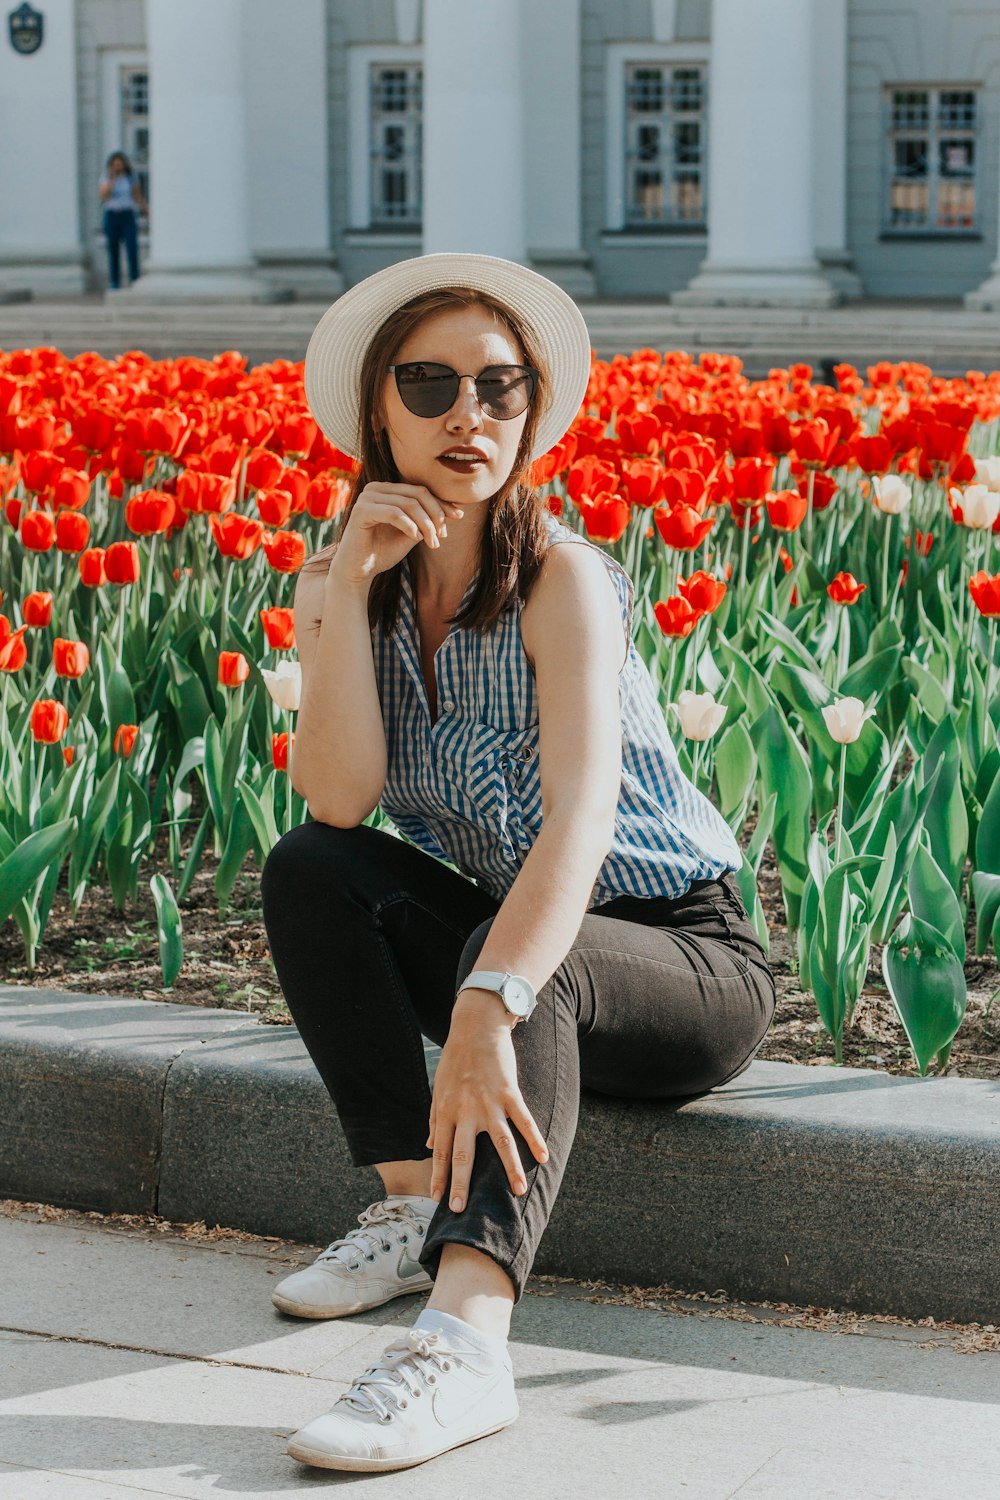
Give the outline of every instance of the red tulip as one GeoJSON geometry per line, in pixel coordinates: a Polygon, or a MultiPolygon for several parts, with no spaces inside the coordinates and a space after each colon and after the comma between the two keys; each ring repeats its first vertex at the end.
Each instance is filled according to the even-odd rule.
{"type": "Polygon", "coordinates": [[[218,666],[218,680],[221,685],[228,688],[236,688],[249,678],[249,664],[241,652],[234,652],[224,651],[219,653],[218,666]]]}
{"type": "Polygon", "coordinates": [[[104,585],[108,580],[105,567],[105,550],[100,548],[89,548],[80,553],[78,560],[78,567],[83,586],[94,588],[104,585]]]}
{"type": "Polygon", "coordinates": [[[61,510],[55,520],[55,545],[60,552],[82,552],[90,539],[90,521],[75,510],[61,510]]]}
{"type": "Polygon", "coordinates": [[[48,626],[51,621],[53,604],[53,595],[49,592],[39,591],[27,595],[22,603],[22,613],[25,624],[33,628],[43,628],[48,626]]]}
{"type": "Polygon", "coordinates": [[[266,448],[260,447],[252,450],[248,457],[245,474],[245,483],[255,489],[269,489],[279,484],[284,470],[284,465],[280,456],[266,448]]]}
{"type": "Polygon", "coordinates": [[[256,500],[258,511],[262,522],[272,527],[280,527],[286,522],[292,510],[292,496],[289,491],[281,489],[258,490],[256,500]]]}
{"type": "MultiPolygon", "coordinates": [[[[272,733],[272,760],[275,769],[279,771],[288,771],[289,737],[288,732],[272,733]]],[[[291,736],[291,748],[294,752],[294,741],[295,737],[294,732],[291,736]]]]}
{"type": "Polygon", "coordinates": [[[116,730],[113,742],[113,751],[117,754],[120,749],[126,758],[131,754],[135,739],[137,735],[139,726],[134,724],[120,724],[116,730]]]}
{"type": "Polygon", "coordinates": [[[21,517],[20,534],[22,544],[26,549],[40,553],[51,550],[55,535],[55,521],[50,513],[39,510],[31,510],[21,517]]]}
{"type": "Polygon", "coordinates": [[[978,610],[984,617],[993,618],[1000,617],[1000,573],[991,576],[981,569],[969,579],[969,591],[978,610]]]}
{"type": "Polygon", "coordinates": [[[53,487],[53,504],[56,509],[66,508],[76,512],[86,504],[90,494],[91,483],[90,476],[85,472],[64,466],[56,478],[53,487]]]}
{"type": "Polygon", "coordinates": [[[108,582],[123,585],[130,585],[138,582],[140,575],[139,556],[137,544],[130,541],[122,541],[110,544],[105,553],[104,564],[108,582]]]}
{"type": "Polygon", "coordinates": [[[727,584],[702,570],[697,570],[686,581],[682,576],[677,579],[678,594],[700,613],[713,613],[721,603],[727,590],[727,584]]]}
{"type": "Polygon", "coordinates": [[[220,519],[213,515],[209,517],[211,528],[219,551],[223,556],[245,561],[259,546],[264,528],[262,522],[250,518],[236,512],[229,512],[220,519]]]}
{"type": "Polygon", "coordinates": [[[81,677],[89,665],[90,655],[88,646],[82,642],[56,637],[53,647],[53,665],[58,676],[74,679],[81,677]]]}
{"type": "Polygon", "coordinates": [[[260,617],[269,646],[273,649],[295,649],[294,623],[294,612],[293,608],[273,607],[260,611],[260,617]]]}
{"type": "Polygon", "coordinates": [[[715,524],[714,518],[703,519],[693,507],[682,504],[669,511],[660,507],[654,511],[653,520],[665,544],[677,550],[692,550],[699,545],[715,524]]]}
{"type": "Polygon", "coordinates": [[[854,605],[868,585],[861,584],[848,572],[838,572],[827,589],[828,594],[833,601],[839,604],[848,605],[854,605]]]}
{"type": "Polygon", "coordinates": [[[290,573],[297,571],[302,565],[306,553],[305,539],[300,533],[280,530],[273,532],[263,531],[261,543],[269,564],[276,571],[290,573]]]}
{"type": "Polygon", "coordinates": [[[125,522],[129,529],[138,535],[148,535],[161,534],[169,529],[175,513],[175,499],[169,494],[155,490],[147,490],[135,494],[125,505],[125,522]]]}
{"type": "Polygon", "coordinates": [[[690,634],[702,613],[693,607],[687,600],[681,597],[673,596],[666,601],[659,601],[654,604],[654,615],[664,634],[673,637],[685,637],[690,634]]]}
{"type": "Polygon", "coordinates": [[[629,518],[629,506],[627,500],[619,494],[603,493],[590,498],[582,497],[578,503],[588,537],[601,542],[612,543],[618,541],[626,529],[629,518]]]}
{"type": "Polygon", "coordinates": [[[0,615],[0,671],[17,672],[24,666],[27,659],[27,650],[23,639],[28,627],[24,624],[15,631],[11,631],[10,623],[5,616],[0,615]]]}
{"type": "Polygon", "coordinates": [[[39,700],[32,707],[30,718],[30,727],[36,741],[51,744],[57,743],[65,732],[69,721],[69,715],[65,706],[54,700],[39,700]]]}
{"type": "Polygon", "coordinates": [[[316,476],[309,484],[305,497],[305,508],[313,519],[326,522],[337,516],[348,504],[352,487],[350,481],[335,475],[326,474],[316,476]]]}
{"type": "Polygon", "coordinates": [[[797,491],[785,489],[772,494],[766,501],[766,507],[769,519],[773,528],[785,532],[790,532],[799,528],[805,518],[808,508],[808,500],[797,491]]]}

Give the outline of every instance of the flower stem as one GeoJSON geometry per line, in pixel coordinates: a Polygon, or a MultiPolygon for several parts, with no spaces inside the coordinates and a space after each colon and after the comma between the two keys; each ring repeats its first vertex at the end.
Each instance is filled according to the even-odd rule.
{"type": "Polygon", "coordinates": [[[835,857],[835,863],[839,863],[841,859],[843,820],[844,788],[847,746],[845,742],[841,747],[837,817],[836,830],[835,857]]]}

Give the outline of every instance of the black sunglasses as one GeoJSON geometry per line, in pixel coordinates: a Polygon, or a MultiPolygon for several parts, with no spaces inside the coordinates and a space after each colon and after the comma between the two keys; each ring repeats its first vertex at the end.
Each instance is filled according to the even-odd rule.
{"type": "MultiPolygon", "coordinates": [[[[439,417],[448,411],[458,397],[462,376],[445,364],[416,361],[388,366],[390,372],[394,374],[396,386],[404,406],[415,415],[427,418],[439,417]]],[[[531,367],[515,364],[486,367],[478,376],[472,376],[480,406],[487,415],[498,420],[509,420],[522,414],[531,402],[536,388],[538,372],[531,367]]]]}

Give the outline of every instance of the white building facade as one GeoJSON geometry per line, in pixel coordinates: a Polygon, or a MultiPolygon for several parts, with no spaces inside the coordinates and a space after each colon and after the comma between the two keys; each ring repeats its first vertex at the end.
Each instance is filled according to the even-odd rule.
{"type": "Polygon", "coordinates": [[[0,42],[0,294],[26,289],[37,297],[99,291],[108,283],[98,182],[110,152],[124,149],[139,171],[151,214],[141,227],[141,278],[123,295],[136,300],[330,298],[384,264],[444,248],[492,252],[531,264],[579,297],[669,297],[684,304],[827,306],[845,297],[965,299],[972,306],[1000,306],[1000,0],[776,0],[296,0],[9,0],[0,42]]]}

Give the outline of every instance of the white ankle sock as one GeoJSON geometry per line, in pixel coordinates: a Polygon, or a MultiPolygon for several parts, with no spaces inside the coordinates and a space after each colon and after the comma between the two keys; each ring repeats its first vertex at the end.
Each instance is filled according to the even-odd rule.
{"type": "Polygon", "coordinates": [[[402,1201],[410,1204],[424,1217],[431,1217],[438,1207],[438,1201],[428,1196],[395,1194],[387,1194],[384,1201],[402,1201]]]}
{"type": "Polygon", "coordinates": [[[501,1359],[507,1348],[507,1340],[499,1336],[490,1334],[449,1313],[437,1309],[425,1308],[418,1316],[413,1326],[431,1331],[440,1331],[452,1338],[496,1359],[501,1359]]]}

